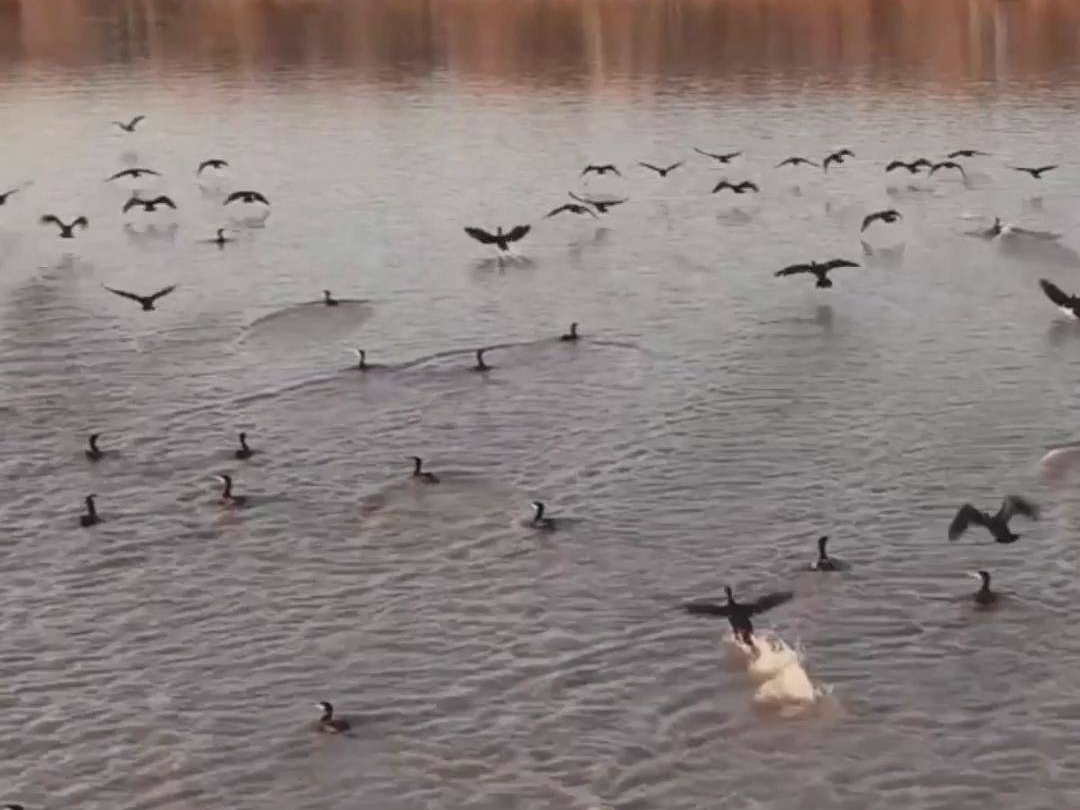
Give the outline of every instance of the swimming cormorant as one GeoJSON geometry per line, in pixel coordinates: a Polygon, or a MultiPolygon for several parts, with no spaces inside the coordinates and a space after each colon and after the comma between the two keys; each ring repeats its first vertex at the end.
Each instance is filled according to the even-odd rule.
{"type": "Polygon", "coordinates": [[[788,165],[794,166],[805,165],[811,166],[819,169],[821,165],[811,160],[801,157],[796,156],[794,157],[790,157],[782,161],[773,168],[779,168],[788,165]]]}
{"type": "Polygon", "coordinates": [[[137,195],[130,198],[123,207],[122,213],[126,213],[131,209],[137,207],[141,207],[147,212],[154,212],[159,205],[163,205],[176,211],[177,207],[168,196],[160,195],[158,197],[148,200],[140,198],[137,195]]]}
{"type": "Polygon", "coordinates": [[[1080,320],[1080,297],[1067,294],[1051,282],[1045,279],[1040,279],[1039,283],[1045,294],[1051,301],[1065,312],[1080,320]]]}
{"type": "Polygon", "coordinates": [[[887,173],[900,168],[904,168],[912,174],[917,174],[922,167],[930,168],[933,164],[927,158],[919,158],[914,161],[909,163],[901,160],[894,160],[887,165],[885,170],[887,173]]]}
{"type": "Polygon", "coordinates": [[[582,215],[591,215],[594,219],[598,219],[597,215],[592,209],[585,205],[573,203],[567,203],[555,208],[548,213],[545,218],[549,218],[565,211],[566,212],[582,215]]]}
{"type": "Polygon", "coordinates": [[[333,706],[328,702],[323,701],[316,704],[322,713],[317,723],[317,727],[318,731],[326,733],[341,733],[350,730],[350,724],[347,720],[335,718],[333,706]]]}
{"type": "Polygon", "coordinates": [[[510,243],[518,241],[528,234],[531,229],[531,225],[519,225],[514,227],[508,233],[503,233],[501,225],[497,228],[497,232],[492,234],[478,227],[465,227],[464,231],[471,237],[483,244],[496,244],[501,251],[506,252],[510,249],[510,243]]]}
{"type": "Polygon", "coordinates": [[[893,209],[888,209],[868,214],[863,220],[860,232],[864,232],[872,223],[879,220],[891,224],[903,218],[899,211],[893,209]]]}
{"type": "Polygon", "coordinates": [[[236,241],[236,240],[225,236],[226,228],[217,228],[215,238],[206,241],[210,243],[215,244],[222,248],[228,243],[236,241]]]}
{"type": "Polygon", "coordinates": [[[433,473],[422,471],[422,458],[415,456],[408,457],[414,462],[414,468],[412,473],[412,477],[426,483],[434,484],[439,482],[439,478],[433,473]]]}
{"type": "Polygon", "coordinates": [[[714,194],[724,189],[729,189],[736,194],[743,194],[749,191],[757,193],[760,189],[756,184],[748,180],[733,184],[726,179],[721,179],[712,190],[713,195],[714,194]]]}
{"type": "Polygon", "coordinates": [[[235,201],[240,201],[246,203],[251,203],[260,202],[268,206],[270,205],[269,201],[265,196],[258,192],[254,191],[234,191],[227,196],[222,205],[227,205],[235,201]]]}
{"type": "Polygon", "coordinates": [[[826,546],[830,536],[823,536],[818,539],[818,559],[810,565],[813,570],[829,572],[846,570],[848,566],[845,562],[828,556],[826,552],[826,546]]]}
{"type": "Polygon", "coordinates": [[[575,341],[579,339],[577,332],[578,323],[573,321],[570,325],[569,332],[560,336],[559,340],[564,342],[575,341]]]}
{"type": "Polygon", "coordinates": [[[834,163],[838,165],[843,164],[846,157],[853,157],[856,155],[849,149],[845,148],[827,155],[823,161],[822,166],[825,172],[827,172],[830,165],[834,163]]]}
{"type": "Polygon", "coordinates": [[[196,174],[200,175],[205,169],[210,168],[221,169],[229,166],[228,162],[222,159],[209,159],[201,162],[197,169],[196,174]]]}
{"type": "Polygon", "coordinates": [[[770,593],[752,602],[744,603],[736,603],[731,587],[725,586],[727,604],[720,604],[713,602],[692,602],[683,606],[684,610],[692,615],[722,616],[728,618],[733,631],[745,644],[751,644],[753,629],[751,617],[765,612],[792,599],[794,595],[791,591],[770,593]]]}
{"type": "Polygon", "coordinates": [[[606,214],[609,208],[628,202],[628,198],[611,198],[604,200],[583,198],[578,196],[573,192],[569,192],[569,196],[573,199],[581,203],[592,206],[601,214],[606,214]]]}
{"type": "Polygon", "coordinates": [[[810,273],[816,276],[815,286],[819,288],[831,288],[833,284],[826,274],[835,268],[848,267],[861,267],[856,263],[842,259],[835,259],[821,263],[813,261],[807,264],[800,264],[792,265],[778,271],[773,275],[780,277],[804,273],[810,273]]]}
{"type": "Polygon", "coordinates": [[[700,154],[714,159],[722,164],[726,164],[738,156],[742,155],[742,151],[737,151],[729,153],[723,153],[721,154],[713,153],[693,147],[694,151],[700,154]]]}
{"type": "Polygon", "coordinates": [[[476,350],[475,354],[476,360],[476,364],[472,370],[479,372],[486,372],[491,368],[484,361],[483,356],[486,351],[485,347],[480,349],[476,350]]]}
{"type": "Polygon", "coordinates": [[[985,152],[975,149],[961,149],[948,153],[947,158],[951,160],[958,158],[969,158],[977,156],[990,156],[990,153],[985,152]]]}
{"type": "Polygon", "coordinates": [[[1013,170],[1030,174],[1035,179],[1041,179],[1041,175],[1059,167],[1055,164],[1038,167],[1007,167],[1013,170]]]}
{"type": "Polygon", "coordinates": [[[598,165],[590,164],[585,167],[581,174],[582,177],[591,172],[602,176],[608,173],[613,173],[618,176],[622,176],[616,166],[612,164],[608,164],[598,165]]]}
{"type": "Polygon", "coordinates": [[[682,166],[685,161],[680,161],[665,167],[659,167],[649,163],[643,162],[639,162],[638,165],[656,172],[661,178],[665,177],[674,170],[682,166]]]}
{"type": "Polygon", "coordinates": [[[233,481],[230,475],[226,474],[219,474],[214,476],[218,480],[223,484],[223,488],[220,500],[224,505],[237,507],[246,505],[247,497],[242,495],[234,495],[232,491],[233,487],[233,481]]]}
{"type": "Polygon", "coordinates": [[[965,182],[967,181],[966,173],[962,165],[952,160],[947,160],[932,164],[930,168],[929,175],[931,176],[939,170],[944,169],[954,169],[960,172],[961,175],[965,182]]]}
{"type": "Polygon", "coordinates": [[[40,224],[56,224],[61,230],[60,234],[61,238],[74,238],[74,228],[79,227],[86,229],[90,223],[87,218],[83,216],[79,216],[69,224],[65,224],[56,216],[52,214],[46,214],[40,218],[40,224]]]}
{"type": "Polygon", "coordinates": [[[92,494],[85,497],[85,502],[87,513],[80,516],[80,525],[83,527],[90,527],[99,523],[100,519],[96,510],[95,501],[96,495],[92,494]]]}
{"type": "Polygon", "coordinates": [[[324,298],[323,303],[327,306],[338,306],[339,302],[333,298],[330,290],[323,290],[324,298]]]}
{"type": "Polygon", "coordinates": [[[135,132],[136,126],[147,117],[143,115],[137,115],[127,123],[119,121],[113,121],[114,124],[125,131],[131,133],[135,132]]]}
{"type": "Polygon", "coordinates": [[[970,572],[970,575],[981,580],[982,584],[979,590],[974,594],[973,599],[978,605],[985,606],[990,606],[994,604],[998,601],[998,594],[990,590],[990,574],[984,570],[979,570],[974,572],[970,572]]]}
{"type": "Polygon", "coordinates": [[[250,448],[247,443],[247,436],[246,432],[240,432],[238,436],[240,445],[240,448],[235,451],[234,455],[236,459],[243,460],[249,459],[257,452],[250,448]]]}
{"type": "Polygon", "coordinates": [[[1018,496],[1010,495],[1005,497],[998,512],[992,516],[988,513],[980,511],[968,503],[962,505],[950,525],[948,531],[948,540],[957,540],[971,524],[983,525],[992,535],[996,542],[1005,544],[1014,542],[1020,538],[1021,534],[1014,534],[1007,525],[1014,515],[1019,514],[1034,520],[1038,520],[1038,506],[1018,496]]]}
{"type": "Polygon", "coordinates": [[[85,452],[86,457],[92,462],[96,462],[104,458],[105,452],[100,450],[97,443],[100,436],[99,432],[89,435],[88,444],[89,448],[85,452]]]}
{"type": "Polygon", "coordinates": [[[143,175],[161,176],[161,173],[154,170],[143,168],[129,168],[118,172],[106,179],[106,183],[114,180],[129,176],[136,180],[143,175]]]}
{"type": "Polygon", "coordinates": [[[177,285],[173,284],[161,289],[149,296],[142,296],[132,293],[116,289],[103,285],[105,289],[119,296],[127,298],[140,303],[142,307],[143,311],[155,311],[155,302],[160,298],[175,290],[177,285]]]}
{"type": "Polygon", "coordinates": [[[530,526],[544,530],[554,530],[556,526],[555,520],[544,516],[545,506],[542,502],[534,501],[531,505],[534,510],[534,515],[530,522],[530,526]]]}

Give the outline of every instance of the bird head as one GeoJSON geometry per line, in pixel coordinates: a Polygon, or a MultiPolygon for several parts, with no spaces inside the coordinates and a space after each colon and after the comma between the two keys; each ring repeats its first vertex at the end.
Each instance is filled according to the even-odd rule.
{"type": "Polygon", "coordinates": [[[733,603],[734,601],[733,592],[730,586],[725,585],[724,590],[729,603],[733,603]]]}
{"type": "Polygon", "coordinates": [[[333,706],[328,702],[324,701],[320,701],[317,706],[323,713],[323,714],[328,716],[333,714],[333,706]]]}
{"type": "Polygon", "coordinates": [[[981,581],[984,586],[989,586],[990,578],[990,574],[984,570],[968,571],[968,575],[981,581]]]}
{"type": "Polygon", "coordinates": [[[825,550],[827,543],[829,539],[829,536],[821,536],[818,540],[818,544],[819,552],[821,556],[825,556],[825,550]]]}

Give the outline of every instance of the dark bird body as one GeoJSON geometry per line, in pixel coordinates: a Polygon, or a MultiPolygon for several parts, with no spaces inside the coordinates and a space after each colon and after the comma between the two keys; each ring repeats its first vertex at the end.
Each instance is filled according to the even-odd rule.
{"type": "Polygon", "coordinates": [[[105,289],[117,295],[137,302],[141,304],[143,311],[155,311],[155,302],[160,298],[175,290],[177,285],[173,284],[161,289],[154,293],[148,296],[144,296],[116,289],[103,285],[105,289]]]}
{"type": "Polygon", "coordinates": [[[560,336],[559,340],[565,342],[577,341],[579,338],[577,331],[578,323],[573,321],[570,325],[569,332],[560,336]]]}
{"type": "Polygon", "coordinates": [[[601,214],[606,214],[609,208],[622,204],[628,201],[626,198],[601,200],[596,199],[582,198],[570,191],[569,196],[576,201],[593,207],[601,214]]]}
{"type": "Polygon", "coordinates": [[[89,436],[88,443],[88,448],[85,452],[86,457],[91,461],[94,462],[100,461],[105,455],[104,451],[100,450],[98,446],[99,433],[94,433],[89,436]]]}
{"type": "Polygon", "coordinates": [[[1010,530],[1008,524],[1014,515],[1019,514],[1034,520],[1038,519],[1038,506],[1018,496],[1011,495],[1005,497],[998,512],[993,515],[979,510],[967,502],[962,505],[950,525],[948,531],[948,540],[955,540],[961,536],[971,524],[984,526],[991,534],[996,542],[1006,544],[1013,543],[1022,536],[1010,530]]]}
{"type": "Polygon", "coordinates": [[[887,173],[902,168],[906,169],[910,174],[917,174],[921,168],[930,168],[933,164],[927,158],[919,158],[909,163],[901,160],[894,160],[887,165],[885,170],[887,173]]]}
{"type": "Polygon", "coordinates": [[[324,297],[323,302],[325,306],[338,306],[339,302],[333,298],[330,290],[323,290],[324,297]]]}
{"type": "Polygon", "coordinates": [[[317,728],[319,732],[335,734],[346,732],[351,728],[350,723],[346,719],[334,717],[334,707],[329,703],[324,701],[317,704],[322,713],[317,723],[317,728]]]}
{"type": "Polygon", "coordinates": [[[482,348],[475,351],[476,364],[471,370],[478,372],[485,372],[490,370],[490,366],[487,365],[483,359],[486,349],[482,348]]]}
{"type": "Polygon", "coordinates": [[[740,603],[735,601],[731,587],[724,586],[727,599],[726,605],[713,602],[692,602],[683,606],[684,611],[692,615],[722,616],[727,618],[734,633],[746,644],[751,644],[753,631],[752,618],[792,599],[794,595],[792,592],[776,592],[768,594],[752,602],[740,603]]]}
{"type": "Polygon", "coordinates": [[[1080,319],[1080,297],[1067,294],[1051,282],[1045,279],[1040,279],[1039,284],[1046,295],[1054,304],[1074,317],[1080,319]]]}
{"type": "Polygon", "coordinates": [[[818,559],[810,565],[813,570],[825,572],[845,571],[849,566],[843,561],[827,556],[826,548],[829,538],[828,536],[823,536],[818,539],[818,559]]]}
{"type": "Polygon", "coordinates": [[[555,520],[544,515],[545,511],[545,506],[542,502],[534,501],[531,505],[534,511],[534,515],[530,521],[529,525],[537,529],[550,531],[556,528],[555,520]]]}
{"type": "Polygon", "coordinates": [[[215,476],[223,485],[220,501],[223,505],[233,507],[241,507],[247,504],[247,497],[242,495],[237,495],[233,494],[233,481],[230,475],[224,474],[220,474],[215,476]]]}
{"type": "Polygon", "coordinates": [[[1058,168],[1057,164],[1038,167],[1014,167],[1010,166],[1009,168],[1013,170],[1026,173],[1035,179],[1041,179],[1042,174],[1058,168]]]}
{"type": "Polygon", "coordinates": [[[256,451],[250,448],[247,442],[247,434],[244,432],[240,432],[238,436],[240,448],[235,451],[234,457],[239,460],[246,460],[251,458],[256,452],[256,451]]]}
{"type": "Polygon", "coordinates": [[[439,483],[439,479],[435,474],[428,472],[422,470],[422,460],[420,457],[412,456],[411,459],[414,463],[414,468],[411,477],[424,483],[434,484],[439,483]]]}
{"type": "Polygon", "coordinates": [[[683,165],[684,161],[680,161],[665,167],[661,167],[645,162],[639,162],[638,165],[656,172],[662,178],[667,176],[671,172],[683,165]]]}
{"type": "Polygon", "coordinates": [[[780,277],[804,273],[812,273],[816,278],[815,286],[819,288],[830,288],[834,285],[827,275],[833,269],[844,267],[859,267],[859,264],[843,259],[836,259],[821,263],[814,261],[807,264],[799,264],[788,266],[778,271],[773,275],[780,277]]]}
{"type": "Polygon", "coordinates": [[[721,179],[712,190],[713,195],[714,194],[724,189],[729,189],[736,194],[742,194],[750,192],[758,193],[759,188],[756,184],[748,180],[733,184],[725,179],[721,179]]]}
{"type": "Polygon", "coordinates": [[[370,369],[384,368],[381,364],[368,364],[366,361],[366,350],[358,348],[354,350],[358,356],[358,361],[356,369],[362,371],[367,371],[370,369]]]}
{"type": "Polygon", "coordinates": [[[777,164],[775,168],[779,168],[788,165],[794,166],[807,165],[816,168],[821,168],[821,164],[802,157],[794,156],[786,159],[777,164]]]}
{"type": "Polygon", "coordinates": [[[80,525],[83,527],[90,527],[99,523],[100,519],[96,510],[95,501],[96,496],[92,494],[85,497],[86,513],[80,516],[80,525]]]}
{"type": "Polygon", "coordinates": [[[229,166],[228,162],[222,159],[209,159],[201,162],[198,166],[196,173],[197,175],[201,175],[204,170],[208,168],[221,169],[229,166]]]}
{"type": "Polygon", "coordinates": [[[504,233],[501,226],[498,227],[496,233],[492,234],[478,227],[465,227],[464,231],[471,237],[483,244],[495,244],[501,251],[506,252],[510,250],[510,244],[519,241],[531,231],[531,225],[519,225],[504,233]]]}
{"type": "Polygon", "coordinates": [[[845,148],[832,153],[826,156],[822,163],[823,170],[827,172],[831,164],[842,165],[847,157],[855,157],[854,153],[849,149],[845,148]]]}
{"type": "Polygon", "coordinates": [[[74,228],[79,227],[85,229],[89,226],[89,220],[83,216],[79,216],[69,224],[65,224],[56,216],[52,214],[46,214],[40,218],[40,224],[56,224],[60,229],[60,234],[61,238],[74,238],[74,228]]]}
{"type": "Polygon", "coordinates": [[[215,244],[220,248],[224,248],[225,245],[236,240],[226,237],[225,234],[226,229],[222,228],[218,228],[216,231],[216,235],[214,239],[206,240],[210,243],[215,244]]]}
{"type": "Polygon", "coordinates": [[[144,120],[146,116],[142,115],[137,115],[127,123],[119,121],[113,121],[114,124],[126,132],[133,133],[140,122],[144,120]]]}
{"type": "Polygon", "coordinates": [[[581,173],[581,177],[591,173],[595,173],[602,176],[611,173],[621,177],[621,174],[615,165],[611,164],[598,165],[590,164],[585,167],[581,173]]]}
{"type": "Polygon", "coordinates": [[[990,156],[990,154],[976,149],[961,149],[950,152],[946,157],[951,160],[958,158],[971,158],[977,156],[990,156]]]}
{"type": "Polygon", "coordinates": [[[980,589],[973,596],[974,602],[980,606],[985,607],[989,607],[995,605],[998,601],[998,594],[994,592],[990,589],[991,576],[986,570],[979,570],[971,574],[982,581],[980,589]]]}
{"type": "Polygon", "coordinates": [[[576,203],[567,203],[553,209],[547,214],[545,218],[550,218],[560,213],[565,212],[581,215],[589,215],[598,220],[597,214],[592,209],[585,205],[576,203]]]}
{"type": "Polygon", "coordinates": [[[161,173],[154,170],[143,168],[129,168],[118,172],[106,179],[107,183],[125,177],[130,177],[134,179],[139,179],[142,175],[155,176],[161,176],[161,173]]]}
{"type": "Polygon", "coordinates": [[[157,207],[163,205],[171,209],[176,210],[177,206],[168,196],[160,195],[152,199],[143,199],[133,195],[123,206],[123,213],[127,213],[131,208],[141,207],[146,212],[150,213],[155,211],[157,207]]]}
{"type": "Polygon", "coordinates": [[[902,215],[896,209],[889,209],[872,213],[864,217],[860,231],[863,232],[875,221],[880,221],[891,224],[896,222],[902,219],[902,215]]]}
{"type": "Polygon", "coordinates": [[[967,180],[966,173],[962,165],[952,160],[947,160],[932,164],[930,168],[929,175],[931,176],[940,170],[947,169],[953,169],[959,171],[962,177],[966,181],[967,180]]]}
{"type": "Polygon", "coordinates": [[[244,203],[262,203],[268,206],[270,205],[269,201],[265,196],[258,192],[254,191],[234,191],[227,196],[222,205],[227,205],[238,200],[244,203]]]}
{"type": "Polygon", "coordinates": [[[737,151],[729,153],[713,153],[693,147],[694,151],[704,156],[712,158],[722,164],[727,164],[735,158],[742,155],[742,151],[737,151]]]}

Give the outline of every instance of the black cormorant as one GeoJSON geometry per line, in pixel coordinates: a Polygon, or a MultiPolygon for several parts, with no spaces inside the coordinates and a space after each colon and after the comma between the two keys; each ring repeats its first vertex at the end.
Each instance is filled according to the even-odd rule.
{"type": "Polygon", "coordinates": [[[888,209],[868,214],[863,220],[860,232],[864,232],[872,223],[879,220],[890,224],[894,223],[903,218],[899,211],[892,209],[888,209]]]}
{"type": "Polygon", "coordinates": [[[125,291],[116,289],[103,285],[105,289],[119,296],[139,302],[141,304],[143,311],[155,311],[155,302],[160,298],[175,290],[177,285],[173,284],[159,290],[148,296],[142,296],[125,291]]]}
{"type": "Polygon", "coordinates": [[[89,225],[89,220],[84,216],[79,216],[69,224],[62,222],[56,215],[50,214],[46,214],[40,218],[40,224],[56,224],[60,229],[60,234],[61,238],[74,238],[74,228],[79,227],[86,229],[89,225]]]}
{"type": "Polygon", "coordinates": [[[1018,496],[1010,495],[1005,497],[998,512],[993,515],[979,510],[967,502],[962,505],[948,528],[948,540],[957,540],[971,524],[983,525],[992,535],[996,542],[1006,544],[1016,542],[1022,535],[1013,533],[1009,528],[1009,522],[1015,514],[1019,514],[1034,520],[1038,520],[1038,506],[1018,496]]]}
{"type": "Polygon", "coordinates": [[[792,599],[794,595],[791,591],[770,593],[752,602],[736,603],[731,587],[725,586],[724,590],[727,596],[727,604],[711,602],[692,602],[683,606],[684,611],[694,615],[722,616],[728,618],[733,631],[744,643],[750,645],[753,629],[751,618],[792,599]]]}
{"type": "Polygon", "coordinates": [[[814,261],[807,264],[800,264],[792,265],[778,271],[773,275],[780,277],[804,273],[812,273],[816,278],[815,286],[819,288],[831,288],[833,284],[826,274],[836,268],[861,266],[857,263],[842,259],[835,259],[821,263],[814,261]]]}
{"type": "Polygon", "coordinates": [[[344,719],[339,719],[334,717],[334,708],[329,702],[323,701],[316,704],[322,713],[317,723],[317,727],[318,731],[326,733],[341,733],[350,730],[350,723],[344,719]]]}
{"type": "Polygon", "coordinates": [[[415,456],[408,457],[414,462],[414,468],[412,473],[412,477],[426,483],[434,484],[439,483],[439,479],[435,474],[428,472],[422,470],[422,458],[415,456]]]}

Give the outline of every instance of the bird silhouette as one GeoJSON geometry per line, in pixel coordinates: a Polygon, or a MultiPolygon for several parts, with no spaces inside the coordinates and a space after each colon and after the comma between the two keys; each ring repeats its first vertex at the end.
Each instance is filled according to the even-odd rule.
{"type": "Polygon", "coordinates": [[[734,633],[746,644],[750,644],[753,632],[752,617],[763,613],[792,599],[794,595],[791,591],[770,593],[750,602],[739,603],[735,600],[731,587],[724,586],[727,599],[726,605],[708,601],[691,602],[683,605],[683,610],[692,615],[720,616],[728,619],[734,633]]]}
{"type": "Polygon", "coordinates": [[[125,177],[131,177],[137,179],[144,175],[155,176],[161,176],[161,173],[154,170],[143,168],[129,168],[118,172],[106,179],[107,183],[125,177]]]}
{"type": "Polygon", "coordinates": [[[805,165],[811,166],[817,168],[821,168],[821,164],[815,162],[811,160],[801,157],[796,156],[787,158],[776,165],[774,168],[779,168],[788,165],[794,166],[805,165]]]}
{"type": "Polygon", "coordinates": [[[1042,174],[1058,168],[1057,164],[1038,167],[1016,167],[1010,166],[1009,168],[1013,170],[1026,173],[1035,179],[1041,179],[1042,174]]]}
{"type": "Polygon", "coordinates": [[[127,123],[119,121],[113,121],[114,124],[126,132],[133,133],[140,122],[145,120],[146,116],[142,115],[137,115],[127,123]]]}
{"type": "Polygon", "coordinates": [[[615,165],[611,164],[606,164],[600,165],[590,164],[585,167],[581,173],[581,177],[591,173],[595,173],[602,176],[611,173],[621,177],[621,174],[615,165]]]}
{"type": "Polygon", "coordinates": [[[569,196],[576,201],[593,207],[601,214],[606,214],[609,208],[628,202],[628,198],[609,198],[604,200],[600,200],[595,198],[584,198],[579,196],[572,192],[569,192],[569,196]]]}
{"type": "Polygon", "coordinates": [[[531,229],[531,225],[517,225],[504,234],[501,226],[498,227],[495,235],[477,227],[465,227],[464,231],[471,237],[483,244],[494,244],[503,252],[509,251],[511,243],[521,240],[531,229]]]}
{"type": "Polygon", "coordinates": [[[254,191],[234,191],[227,196],[222,205],[227,205],[235,201],[240,201],[246,203],[253,203],[260,202],[269,206],[270,202],[265,196],[258,192],[254,191]]]}
{"type": "Polygon", "coordinates": [[[1046,296],[1056,305],[1064,311],[1076,318],[1080,319],[1080,297],[1067,294],[1051,282],[1045,279],[1040,279],[1039,283],[1046,296]]]}
{"type": "Polygon", "coordinates": [[[901,160],[894,160],[887,165],[885,171],[888,173],[900,168],[905,168],[910,174],[917,174],[921,168],[928,168],[932,166],[932,162],[925,158],[919,158],[909,163],[901,160]]]}
{"type": "Polygon", "coordinates": [[[727,164],[735,158],[742,155],[742,151],[737,151],[729,153],[713,153],[693,147],[694,151],[704,156],[710,157],[722,164],[727,164]]]}
{"type": "Polygon", "coordinates": [[[126,213],[133,208],[141,207],[146,212],[154,212],[158,206],[163,205],[174,210],[178,207],[174,203],[168,196],[160,195],[152,199],[143,199],[137,196],[133,196],[127,201],[123,207],[123,213],[126,213]]]}
{"type": "Polygon", "coordinates": [[[714,194],[724,189],[729,189],[736,194],[743,194],[749,192],[757,193],[760,189],[756,184],[748,180],[733,184],[725,179],[721,179],[710,192],[714,194]]]}
{"type": "Polygon", "coordinates": [[[199,175],[207,168],[221,169],[229,166],[228,162],[222,159],[218,159],[208,159],[201,162],[200,163],[197,168],[196,174],[199,175]]]}
{"type": "Polygon", "coordinates": [[[835,164],[840,165],[844,163],[846,157],[854,157],[855,155],[850,149],[844,148],[826,156],[822,163],[823,170],[827,172],[830,165],[835,164]]]}
{"type": "Polygon", "coordinates": [[[941,169],[953,169],[959,171],[966,183],[967,178],[966,173],[962,165],[952,160],[947,160],[932,164],[930,168],[929,175],[931,176],[941,169]]]}
{"type": "Polygon", "coordinates": [[[958,511],[948,529],[948,540],[957,540],[971,524],[981,525],[989,531],[996,542],[1006,544],[1015,542],[1021,535],[1012,533],[1008,525],[1013,516],[1019,514],[1034,520],[1038,520],[1038,507],[1022,497],[1011,495],[1005,497],[998,512],[992,515],[977,509],[969,503],[963,504],[958,511]]]}
{"type": "Polygon", "coordinates": [[[553,209],[547,214],[545,218],[549,218],[563,212],[567,212],[579,215],[591,215],[595,220],[599,218],[595,212],[586,205],[574,203],[567,203],[553,209]]]}
{"type": "Polygon", "coordinates": [[[79,227],[85,229],[89,226],[89,222],[87,218],[83,216],[79,216],[69,224],[66,224],[55,215],[51,214],[46,214],[39,220],[41,224],[56,224],[60,229],[60,234],[61,238],[74,238],[74,228],[79,227]]]}
{"type": "Polygon", "coordinates": [[[682,166],[685,161],[680,161],[665,167],[659,167],[649,163],[643,162],[639,162],[638,165],[656,172],[661,177],[666,177],[669,173],[682,166]]]}
{"type": "Polygon", "coordinates": [[[861,267],[856,263],[842,259],[835,259],[821,263],[815,261],[805,264],[795,264],[776,271],[775,276],[780,277],[804,273],[813,274],[816,278],[815,286],[819,288],[831,288],[833,284],[826,274],[834,269],[844,267],[861,267]]]}
{"type": "Polygon", "coordinates": [[[893,209],[888,209],[868,214],[863,220],[860,232],[864,232],[874,221],[880,221],[891,224],[903,218],[899,211],[893,209]]]}
{"type": "Polygon", "coordinates": [[[178,286],[174,284],[161,289],[149,296],[144,296],[102,285],[105,289],[117,295],[140,303],[142,307],[143,311],[154,311],[156,301],[174,290],[178,286]]]}
{"type": "Polygon", "coordinates": [[[998,594],[994,592],[990,589],[991,576],[986,570],[979,570],[971,573],[971,576],[981,580],[981,587],[972,597],[975,603],[983,607],[990,607],[998,602],[998,594]]]}
{"type": "Polygon", "coordinates": [[[974,149],[961,149],[950,152],[947,156],[948,159],[965,158],[969,158],[977,156],[990,156],[990,153],[989,153],[974,149]]]}

